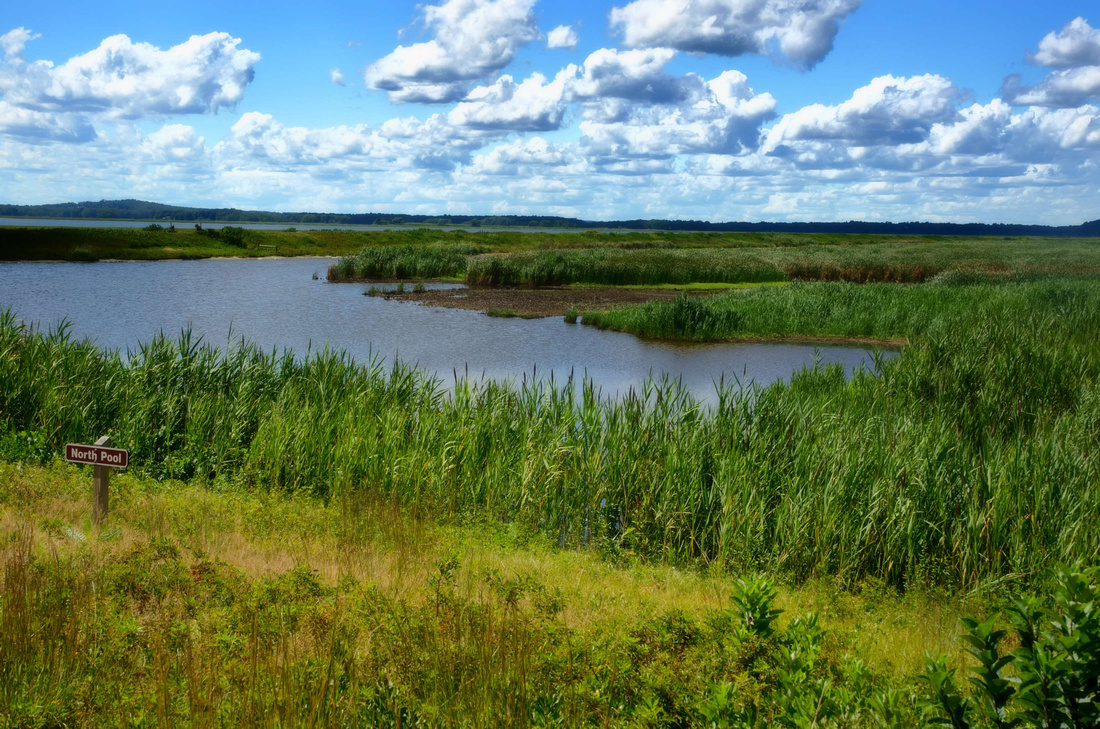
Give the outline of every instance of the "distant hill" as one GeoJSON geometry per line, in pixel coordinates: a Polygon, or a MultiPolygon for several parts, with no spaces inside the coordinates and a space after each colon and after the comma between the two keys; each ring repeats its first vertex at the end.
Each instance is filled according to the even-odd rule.
{"type": "Polygon", "coordinates": [[[0,217],[70,218],[143,220],[244,222],[285,224],[448,225],[471,227],[525,227],[538,228],[663,230],[674,231],[732,232],[860,233],[867,234],[1100,237],[1100,219],[1075,226],[1056,226],[1009,224],[903,222],[898,223],[857,221],[788,223],[778,222],[727,222],[717,223],[689,220],[649,220],[591,221],[568,217],[515,215],[493,216],[461,215],[417,215],[386,213],[324,213],[306,212],[286,213],[241,210],[234,208],[193,208],[129,199],[92,201],[41,205],[0,205],[0,217]]]}

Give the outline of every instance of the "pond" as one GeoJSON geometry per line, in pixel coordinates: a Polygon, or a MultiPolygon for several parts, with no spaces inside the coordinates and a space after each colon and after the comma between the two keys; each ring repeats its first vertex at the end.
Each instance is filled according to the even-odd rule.
{"type": "Polygon", "coordinates": [[[243,336],[267,348],[288,348],[300,354],[326,346],[343,350],[365,363],[372,357],[415,363],[448,384],[456,373],[498,379],[553,375],[558,382],[571,374],[591,378],[605,396],[619,395],[639,386],[649,376],[679,378],[694,395],[707,402],[714,398],[714,383],[722,378],[767,385],[815,362],[842,364],[847,372],[872,365],[872,352],[864,348],[791,344],[676,344],[641,340],[635,336],[566,323],[559,317],[532,320],[492,318],[475,311],[436,308],[364,295],[365,284],[328,284],[323,278],[332,259],[287,259],[72,263],[0,263],[0,309],[10,308],[19,318],[48,326],[67,319],[76,337],[91,337],[101,346],[125,351],[161,332],[173,336],[189,325],[208,343],[220,346],[243,336]]]}

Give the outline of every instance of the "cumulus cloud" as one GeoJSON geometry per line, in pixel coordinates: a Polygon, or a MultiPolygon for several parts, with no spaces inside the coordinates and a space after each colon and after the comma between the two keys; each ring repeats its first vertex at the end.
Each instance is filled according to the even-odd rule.
{"type": "Polygon", "coordinates": [[[1020,106],[1075,107],[1100,99],[1100,66],[1086,66],[1078,68],[1056,70],[1043,79],[1038,85],[1030,87],[1022,85],[1019,75],[1013,75],[1006,79],[1001,92],[1003,98],[1011,104],[1020,106]]]}
{"type": "Polygon", "coordinates": [[[533,174],[536,170],[543,172],[550,168],[560,168],[567,165],[578,165],[583,164],[575,150],[570,145],[554,145],[542,137],[536,136],[496,146],[487,153],[477,155],[467,171],[473,174],[498,175],[508,175],[533,174]]]}
{"type": "Polygon", "coordinates": [[[1026,86],[1019,75],[1008,76],[1002,87],[1002,97],[1011,104],[1050,107],[1076,107],[1100,99],[1100,30],[1093,29],[1084,18],[1078,17],[1056,32],[1050,33],[1040,41],[1038,51],[1027,55],[1028,61],[1033,64],[1055,69],[1035,86],[1026,86]]]}
{"type": "MultiPolygon", "coordinates": [[[[709,154],[737,154],[756,147],[761,125],[775,115],[776,101],[769,93],[758,94],[750,87],[744,74],[731,70],[708,82],[696,77],[688,96],[666,105],[633,105],[622,118],[611,120],[587,119],[581,123],[582,141],[587,152],[599,159],[601,164],[616,163],[619,169],[625,169],[620,163],[633,159],[668,160],[678,155],[709,154]]],[[[636,165],[629,165],[632,170],[647,169],[636,165]]]]}
{"type": "Polygon", "coordinates": [[[1027,55],[1028,61],[1037,65],[1053,68],[1067,68],[1091,65],[1100,65],[1100,30],[1092,28],[1086,19],[1078,17],[1066,25],[1059,32],[1051,32],[1040,41],[1038,51],[1027,55]]]}
{"type": "Polygon", "coordinates": [[[448,114],[448,120],[454,125],[476,129],[520,131],[547,131],[560,128],[566,107],[566,90],[567,74],[561,73],[552,81],[548,81],[542,74],[536,73],[518,84],[508,75],[501,76],[493,85],[477,87],[448,114]]]}
{"type": "Polygon", "coordinates": [[[342,87],[346,85],[346,80],[342,71],[338,68],[334,68],[330,69],[330,78],[331,82],[342,87]]]}
{"type": "Polygon", "coordinates": [[[247,112],[231,128],[229,136],[214,147],[214,154],[223,160],[231,160],[236,164],[260,161],[269,164],[289,166],[322,164],[329,160],[370,153],[372,140],[369,129],[364,125],[311,129],[303,127],[286,127],[271,115],[258,112],[247,112]]]}
{"type": "Polygon", "coordinates": [[[574,50],[579,42],[579,37],[576,29],[571,26],[561,25],[550,31],[547,35],[547,47],[553,49],[565,49],[574,50]]]}
{"type": "Polygon", "coordinates": [[[489,74],[501,70],[513,60],[519,47],[540,37],[532,10],[535,0],[447,0],[439,5],[429,5],[423,8],[423,22],[434,37],[425,42],[399,47],[367,68],[366,79],[369,87],[387,91],[391,102],[448,103],[463,98],[473,83],[489,74]]]}
{"type": "Polygon", "coordinates": [[[623,51],[604,48],[591,53],[579,68],[571,65],[567,70],[576,75],[569,87],[574,99],[595,100],[610,98],[658,104],[679,102],[685,98],[701,84],[701,79],[695,73],[678,78],[667,73],[663,70],[677,53],[672,49],[644,49],[623,51]]]}
{"type": "Polygon", "coordinates": [[[22,64],[22,53],[27,43],[32,40],[41,37],[40,34],[35,34],[23,27],[18,27],[0,36],[0,50],[2,50],[5,58],[9,63],[18,64],[22,64]]]}
{"type": "Polygon", "coordinates": [[[953,120],[957,116],[956,105],[960,93],[951,81],[941,76],[927,74],[922,76],[906,77],[880,76],[855,91],[849,100],[834,106],[815,104],[786,115],[768,132],[764,148],[768,153],[782,155],[794,153],[800,142],[841,142],[847,146],[861,147],[918,143],[925,139],[934,124],[953,120]]]}
{"type": "Polygon", "coordinates": [[[144,138],[140,149],[145,158],[154,163],[163,164],[184,165],[202,160],[205,156],[205,139],[196,133],[195,129],[189,125],[171,124],[162,127],[144,138]]]}
{"type": "Polygon", "coordinates": [[[96,137],[95,129],[84,115],[46,112],[18,107],[0,99],[0,134],[16,137],[28,142],[37,143],[54,141],[58,142],[81,143],[90,141],[96,137]]]}
{"type": "Polygon", "coordinates": [[[213,153],[223,166],[233,168],[300,169],[311,174],[345,177],[352,172],[411,169],[453,170],[456,165],[469,163],[472,152],[489,142],[500,138],[502,133],[460,129],[449,123],[443,115],[436,114],[422,121],[412,117],[391,119],[376,127],[363,124],[316,128],[285,126],[271,115],[257,112],[247,112],[234,124],[227,138],[215,145],[213,153]]]}
{"type": "Polygon", "coordinates": [[[610,16],[611,26],[620,33],[627,45],[638,47],[664,47],[733,57],[748,54],[780,54],[801,68],[812,68],[831,51],[842,20],[859,7],[861,0],[684,0],[635,0],[622,7],[613,8],[610,16]]]}
{"type": "Polygon", "coordinates": [[[104,40],[97,49],[70,59],[58,67],[48,60],[25,64],[7,64],[0,68],[0,92],[8,103],[26,109],[40,111],[97,113],[122,118],[138,118],[143,116],[209,112],[232,107],[242,99],[245,89],[254,77],[253,66],[261,59],[258,53],[238,48],[242,41],[225,33],[216,32],[194,37],[165,51],[147,43],[134,43],[126,35],[115,35],[104,40]]]}

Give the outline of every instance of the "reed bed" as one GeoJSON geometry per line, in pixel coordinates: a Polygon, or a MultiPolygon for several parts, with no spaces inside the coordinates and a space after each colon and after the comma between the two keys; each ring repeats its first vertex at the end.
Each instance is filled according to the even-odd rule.
{"type": "MultiPolygon", "coordinates": [[[[1009,575],[1029,575],[1052,559],[1073,560],[1100,551],[1100,451],[1100,284],[1083,281],[1044,282],[996,287],[862,287],[828,284],[753,292],[745,298],[761,311],[790,312],[805,302],[806,332],[912,335],[903,355],[846,381],[839,367],[814,367],[766,390],[720,383],[717,407],[707,411],[672,382],[650,382],[626,398],[605,400],[586,383],[479,384],[460,378],[451,391],[404,364],[357,363],[342,353],[323,351],[300,357],[263,351],[243,341],[223,353],[185,333],[178,339],[156,338],[124,358],[70,338],[65,328],[35,331],[5,312],[0,319],[0,447],[12,457],[48,457],[69,441],[86,441],[106,432],[131,452],[131,463],[156,476],[238,479],[257,488],[302,491],[329,499],[354,490],[394,499],[431,517],[521,521],[565,544],[603,543],[672,561],[713,560],[738,568],[769,568],[801,577],[818,574],[875,575],[900,586],[911,579],[965,585],[1009,575]]],[[[792,332],[800,323],[768,330],[746,311],[736,332],[792,332]]],[[[734,317],[736,297],[700,304],[734,317]]]]}
{"type": "Polygon", "coordinates": [[[367,246],[358,255],[343,258],[330,266],[327,279],[334,282],[357,280],[447,278],[462,276],[467,268],[467,258],[482,252],[479,248],[471,244],[419,245],[367,246]]]}
{"type": "Polygon", "coordinates": [[[781,270],[759,255],[758,250],[704,249],[683,250],[669,249],[644,250],[602,249],[559,250],[477,257],[469,260],[466,271],[466,282],[471,285],[486,286],[547,286],[579,283],[613,285],[680,284],[713,282],[730,283],[782,281],[786,278],[781,270]]]}
{"type": "Polygon", "coordinates": [[[355,256],[346,257],[330,269],[329,281],[368,280],[372,278],[460,277],[472,286],[649,285],[708,283],[756,283],[786,281],[821,281],[918,283],[942,277],[1005,282],[1045,276],[1100,274],[1100,246],[1093,240],[1024,239],[1012,241],[984,239],[830,239],[790,241],[769,239],[749,240],[715,238],[710,243],[693,239],[634,239],[626,234],[554,241],[535,239],[504,240],[469,233],[460,239],[453,235],[450,242],[411,241],[398,245],[372,243],[355,256]]]}
{"type": "MultiPolygon", "coordinates": [[[[911,337],[903,355],[847,380],[837,367],[813,367],[765,390],[720,382],[717,406],[706,410],[671,381],[651,381],[627,397],[609,401],[584,382],[479,383],[459,378],[450,391],[405,364],[358,363],[341,353],[322,350],[303,357],[262,351],[244,341],[222,352],[189,336],[154,339],[124,358],[71,339],[64,327],[44,332],[19,323],[10,312],[0,317],[0,446],[9,458],[48,458],[69,441],[83,441],[108,433],[131,452],[131,463],[154,476],[237,480],[254,488],[311,493],[328,499],[359,492],[394,500],[435,519],[517,521],[566,545],[594,544],[676,562],[702,560],[740,569],[768,568],[800,579],[814,575],[875,576],[899,586],[915,581],[967,586],[1008,576],[1027,577],[1054,559],[1089,558],[1100,550],[1100,535],[1094,527],[1100,508],[1100,346],[1100,284],[1091,281],[1039,282],[998,286],[902,288],[827,284],[754,292],[748,297],[762,310],[784,311],[786,297],[799,296],[821,331],[844,331],[911,337]]],[[[712,305],[736,313],[728,298],[712,305]]]]}

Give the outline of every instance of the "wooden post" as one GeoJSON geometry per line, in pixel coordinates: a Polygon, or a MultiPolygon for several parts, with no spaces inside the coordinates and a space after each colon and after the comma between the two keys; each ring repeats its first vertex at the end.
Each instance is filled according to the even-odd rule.
{"type": "MultiPolygon", "coordinates": [[[[93,465],[93,523],[99,525],[107,518],[109,511],[109,497],[110,467],[103,465],[93,465]]],[[[109,447],[111,443],[110,436],[104,436],[96,441],[95,446],[109,447]]]]}

